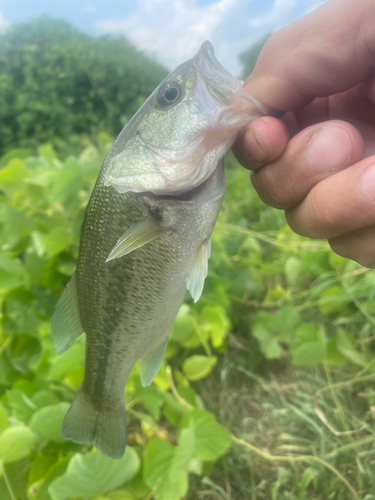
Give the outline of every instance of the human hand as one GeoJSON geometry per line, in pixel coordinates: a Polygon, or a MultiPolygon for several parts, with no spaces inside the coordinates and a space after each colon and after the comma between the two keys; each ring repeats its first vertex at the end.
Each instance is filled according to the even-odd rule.
{"type": "Polygon", "coordinates": [[[327,238],[333,250],[340,255],[350,258],[365,266],[375,268],[375,32],[373,28],[375,21],[375,2],[371,0],[331,0],[310,14],[272,35],[264,47],[254,71],[243,87],[266,106],[287,112],[282,120],[266,117],[255,120],[240,134],[234,149],[237,157],[243,165],[253,171],[251,179],[261,199],[273,207],[284,209],[288,224],[298,234],[314,238],[327,238]]]}

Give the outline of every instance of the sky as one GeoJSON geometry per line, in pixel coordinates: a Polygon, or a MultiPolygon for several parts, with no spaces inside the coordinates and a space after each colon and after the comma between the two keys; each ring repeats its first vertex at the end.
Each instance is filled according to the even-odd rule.
{"type": "Polygon", "coordinates": [[[125,35],[136,47],[148,53],[171,70],[195,54],[203,42],[207,39],[213,43],[217,57],[224,66],[236,76],[240,76],[242,67],[238,58],[239,54],[248,48],[261,37],[276,30],[307,13],[326,1],[324,0],[65,0],[60,2],[55,0],[0,0],[0,31],[6,30],[9,25],[44,14],[69,21],[76,28],[93,35],[121,33],[125,35]]]}

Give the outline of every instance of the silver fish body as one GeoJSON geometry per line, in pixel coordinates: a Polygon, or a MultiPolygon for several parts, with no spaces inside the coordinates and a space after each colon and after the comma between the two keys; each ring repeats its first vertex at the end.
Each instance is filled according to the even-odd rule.
{"type": "Polygon", "coordinates": [[[56,349],[61,353],[68,349],[81,334],[86,333],[86,355],[84,379],[64,420],[62,431],[64,437],[80,443],[91,443],[108,456],[118,458],[124,454],[126,443],[124,388],[129,374],[136,361],[141,359],[141,380],[143,385],[150,385],[162,361],[170,328],[188,288],[196,301],[200,297],[207,271],[207,262],[210,251],[210,239],[225,191],[223,156],[235,139],[236,132],[252,119],[268,112],[241,89],[241,84],[224,70],[214,57],[212,46],[206,41],[197,56],[179,67],[158,87],[121,133],[107,155],[88,205],[81,231],[79,256],[75,273],[60,299],[52,319],[52,332],[56,349]]]}

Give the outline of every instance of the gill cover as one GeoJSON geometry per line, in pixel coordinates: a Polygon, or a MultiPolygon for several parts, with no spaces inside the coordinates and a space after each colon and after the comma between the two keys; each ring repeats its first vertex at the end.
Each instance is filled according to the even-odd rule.
{"type": "Polygon", "coordinates": [[[222,67],[215,56],[212,44],[206,41],[194,57],[176,68],[158,87],[128,123],[117,139],[108,155],[105,179],[105,184],[114,186],[118,192],[141,192],[150,191],[156,194],[177,195],[195,188],[207,179],[214,171],[218,163],[235,141],[237,132],[255,118],[270,114],[270,110],[248,94],[242,87],[242,81],[236,79],[222,67]]]}

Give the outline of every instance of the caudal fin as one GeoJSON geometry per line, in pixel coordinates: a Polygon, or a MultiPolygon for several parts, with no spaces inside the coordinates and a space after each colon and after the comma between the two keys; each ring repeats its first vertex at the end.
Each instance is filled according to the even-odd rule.
{"type": "Polygon", "coordinates": [[[77,393],[63,421],[61,432],[64,438],[79,443],[92,444],[104,454],[112,458],[117,459],[121,458],[124,454],[126,445],[126,424],[124,403],[122,402],[117,405],[105,404],[101,405],[100,408],[96,407],[93,401],[79,388],[77,393]]]}

